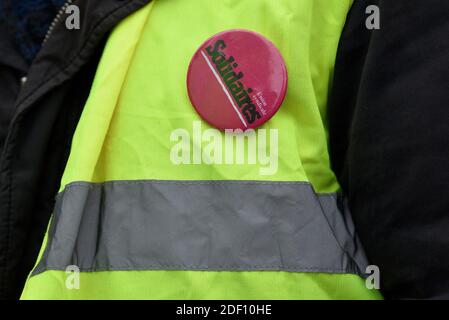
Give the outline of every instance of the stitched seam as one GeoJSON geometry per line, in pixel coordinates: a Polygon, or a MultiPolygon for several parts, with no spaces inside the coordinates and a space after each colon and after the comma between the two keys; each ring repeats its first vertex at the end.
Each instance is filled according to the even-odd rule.
{"type": "MultiPolygon", "coordinates": [[[[349,262],[350,260],[354,266],[358,266],[354,259],[354,257],[348,253],[345,247],[341,244],[339,239],[334,228],[334,227],[329,220],[329,219],[323,208],[323,207],[322,203],[318,200],[319,205],[321,208],[322,215],[326,222],[336,243],[341,250],[344,255],[349,258],[349,262]]],[[[343,215],[339,209],[337,208],[337,213],[341,215],[343,215]]]]}
{"type": "MultiPolygon", "coordinates": [[[[273,265],[265,266],[261,265],[249,266],[233,266],[221,265],[210,267],[212,266],[204,266],[176,264],[158,264],[150,265],[152,264],[140,267],[119,267],[109,266],[94,268],[80,268],[80,272],[93,272],[116,271],[122,271],[167,270],[179,270],[190,271],[188,270],[196,271],[200,270],[209,271],[245,271],[245,270],[249,271],[254,270],[298,272],[313,272],[336,273],[355,273],[349,268],[345,269],[335,268],[336,269],[313,267],[307,267],[299,265],[297,266],[285,266],[273,265]]],[[[34,272],[32,276],[34,276],[47,271],[66,271],[62,266],[46,266],[41,269],[34,272]]]]}
{"type": "Polygon", "coordinates": [[[99,183],[81,182],[73,182],[66,185],[64,189],[65,190],[75,187],[86,187],[93,188],[104,187],[110,185],[138,185],[147,184],[188,185],[236,185],[234,184],[243,185],[281,185],[298,185],[311,186],[311,184],[307,182],[293,182],[285,181],[287,182],[277,181],[251,181],[221,180],[212,180],[208,181],[204,180],[187,180],[183,181],[173,180],[135,180],[131,181],[111,181],[99,183]]]}
{"type": "Polygon", "coordinates": [[[8,180],[7,193],[8,193],[7,198],[7,211],[8,213],[6,217],[6,231],[5,246],[5,250],[4,259],[5,265],[2,269],[4,270],[1,275],[2,279],[1,288],[1,292],[5,292],[4,293],[6,297],[7,292],[6,287],[7,289],[7,281],[8,269],[6,266],[7,261],[8,261],[10,241],[11,234],[10,230],[11,228],[12,196],[12,164],[11,167],[7,172],[8,172],[6,180],[8,180]]]}

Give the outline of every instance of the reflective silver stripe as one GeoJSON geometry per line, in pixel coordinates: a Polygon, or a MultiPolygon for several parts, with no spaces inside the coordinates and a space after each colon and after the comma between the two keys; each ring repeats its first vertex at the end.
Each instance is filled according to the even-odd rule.
{"type": "Polygon", "coordinates": [[[351,221],[337,207],[337,195],[316,195],[309,183],[245,181],[149,181],[118,181],[94,184],[81,182],[68,185],[63,193],[58,195],[46,249],[42,258],[32,274],[37,274],[47,270],[65,270],[68,265],[76,265],[84,272],[114,270],[228,270],[232,271],[255,270],[273,270],[297,272],[352,273],[362,275],[367,262],[355,236],[351,221]]]}

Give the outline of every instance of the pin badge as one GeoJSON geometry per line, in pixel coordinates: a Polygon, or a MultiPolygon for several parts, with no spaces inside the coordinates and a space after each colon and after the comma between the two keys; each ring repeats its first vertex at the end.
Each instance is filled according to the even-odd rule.
{"type": "Polygon", "coordinates": [[[282,105],[287,91],[288,77],[285,62],[281,54],[274,44],[260,34],[246,30],[230,30],[215,35],[202,44],[191,60],[187,77],[188,94],[192,104],[200,116],[211,125],[219,129],[254,129],[261,126],[272,118],[282,105]]]}

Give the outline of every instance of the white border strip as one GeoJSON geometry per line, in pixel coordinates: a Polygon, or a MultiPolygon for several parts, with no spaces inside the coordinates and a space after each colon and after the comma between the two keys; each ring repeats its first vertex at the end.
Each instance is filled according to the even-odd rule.
{"type": "Polygon", "coordinates": [[[218,81],[229,100],[235,111],[239,117],[242,123],[244,124],[245,128],[247,128],[248,127],[242,116],[229,93],[226,88],[224,84],[216,71],[209,60],[206,55],[202,50],[201,53],[203,57],[206,61],[209,67],[212,71],[217,80],[218,81]]]}

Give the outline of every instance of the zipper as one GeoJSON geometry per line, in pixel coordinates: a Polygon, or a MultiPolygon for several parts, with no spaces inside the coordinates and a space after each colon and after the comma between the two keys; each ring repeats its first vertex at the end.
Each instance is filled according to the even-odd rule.
{"type": "Polygon", "coordinates": [[[67,8],[67,7],[73,3],[73,0],[66,0],[66,1],[62,7],[61,7],[56,16],[53,20],[49,27],[42,43],[42,44],[46,43],[46,42],[52,34],[54,29],[61,19],[67,8]]]}
{"type": "MultiPolygon", "coordinates": [[[[53,32],[54,29],[61,19],[67,8],[67,7],[73,3],[73,0],[67,0],[64,4],[59,10],[57,14],[51,23],[43,40],[41,44],[41,47],[45,44],[53,32]]],[[[22,88],[26,83],[28,79],[26,75],[20,79],[21,84],[22,88]]]]}

